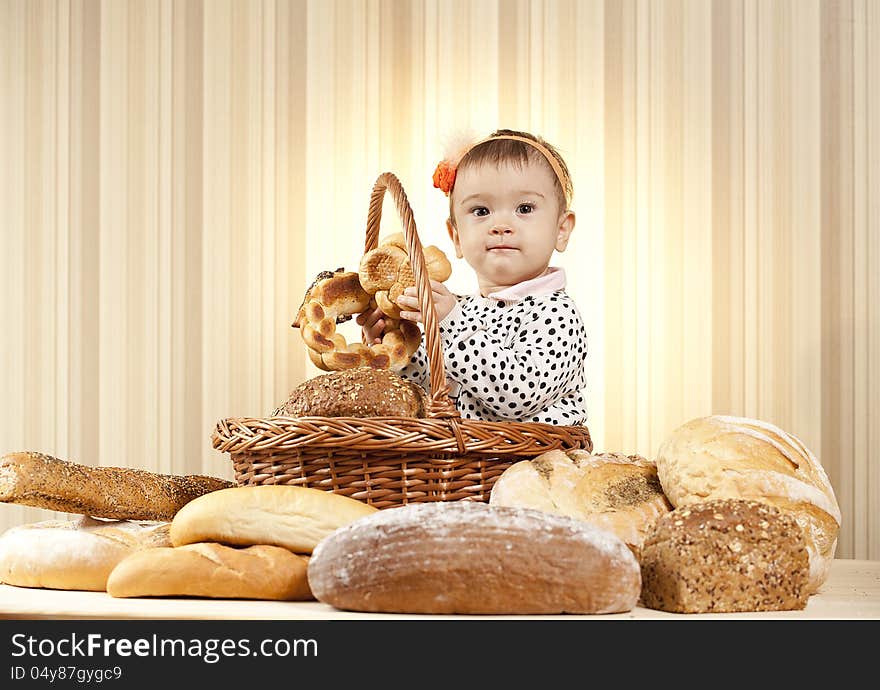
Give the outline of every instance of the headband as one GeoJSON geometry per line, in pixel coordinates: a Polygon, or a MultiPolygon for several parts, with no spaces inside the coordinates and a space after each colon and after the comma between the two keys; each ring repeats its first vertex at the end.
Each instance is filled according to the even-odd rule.
{"type": "Polygon", "coordinates": [[[565,183],[569,178],[555,156],[543,145],[539,142],[528,138],[514,135],[499,135],[485,138],[467,147],[455,160],[445,159],[438,164],[433,175],[434,187],[438,188],[449,196],[454,185],[457,168],[461,160],[474,148],[489,141],[498,140],[511,140],[523,142],[539,151],[549,163],[559,182],[565,198],[567,207],[570,203],[570,187],[565,183]]]}

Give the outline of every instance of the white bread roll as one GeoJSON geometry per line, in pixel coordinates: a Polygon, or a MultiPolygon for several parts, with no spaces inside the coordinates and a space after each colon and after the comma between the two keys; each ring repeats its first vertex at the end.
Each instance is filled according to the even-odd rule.
{"type": "Polygon", "coordinates": [[[503,614],[608,613],[628,611],[636,605],[640,589],[639,563],[624,543],[611,533],[584,522],[531,509],[492,506],[471,501],[412,504],[384,510],[343,527],[318,544],[309,563],[308,576],[315,598],[337,608],[357,611],[438,614],[503,614]]]}
{"type": "Polygon", "coordinates": [[[114,597],[186,596],[212,598],[228,598],[282,600],[313,600],[307,579],[308,557],[295,554],[281,547],[264,545],[236,548],[214,543],[196,543],[173,548],[155,548],[138,551],[123,559],[113,570],[107,582],[107,592],[114,597]]]}
{"type": "Polygon", "coordinates": [[[171,542],[175,546],[198,542],[214,542],[243,546],[266,544],[282,547],[294,552],[309,554],[318,542],[336,529],[362,517],[376,513],[378,509],[360,501],[330,492],[310,488],[281,485],[243,486],[212,492],[190,502],[177,513],[171,523],[170,534],[171,542]]]}
{"type": "Polygon", "coordinates": [[[51,520],[12,527],[0,536],[0,583],[26,587],[71,590],[104,591],[109,574],[122,559],[139,549],[170,544],[168,537],[168,523],[100,520],[82,515],[76,519],[67,521],[51,520]]]}
{"type": "Polygon", "coordinates": [[[655,466],[645,458],[614,453],[593,454],[580,450],[562,451],[553,449],[534,458],[514,463],[497,478],[490,496],[490,505],[530,508],[583,520],[614,533],[628,545],[636,556],[650,528],[658,517],[669,512],[671,507],[658,480],[655,466]]]}
{"type": "Polygon", "coordinates": [[[836,548],[841,520],[841,515],[833,489],[821,464],[800,440],[772,424],[754,419],[715,415],[692,420],[676,429],[660,446],[656,459],[658,475],[665,493],[675,507],[721,498],[742,498],[763,502],[791,512],[804,532],[810,560],[809,592],[814,593],[827,578],[836,548]]]}

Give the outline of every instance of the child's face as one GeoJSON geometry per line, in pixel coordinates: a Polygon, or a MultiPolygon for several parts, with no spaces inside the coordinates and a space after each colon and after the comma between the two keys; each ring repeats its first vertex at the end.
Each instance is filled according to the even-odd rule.
{"type": "Polygon", "coordinates": [[[458,257],[464,258],[476,273],[482,294],[540,276],[548,267],[553,251],[564,251],[574,224],[574,213],[560,209],[554,183],[556,179],[548,166],[530,163],[521,168],[513,164],[503,163],[498,166],[487,164],[460,170],[455,181],[453,207],[456,224],[448,223],[448,229],[458,257]]]}

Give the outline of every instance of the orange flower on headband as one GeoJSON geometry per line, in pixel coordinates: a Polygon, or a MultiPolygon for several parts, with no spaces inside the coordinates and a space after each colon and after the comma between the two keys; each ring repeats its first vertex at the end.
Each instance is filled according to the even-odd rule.
{"type": "Polygon", "coordinates": [[[433,187],[440,188],[448,197],[454,184],[456,175],[456,167],[447,160],[443,160],[437,166],[433,174],[433,187]]]}

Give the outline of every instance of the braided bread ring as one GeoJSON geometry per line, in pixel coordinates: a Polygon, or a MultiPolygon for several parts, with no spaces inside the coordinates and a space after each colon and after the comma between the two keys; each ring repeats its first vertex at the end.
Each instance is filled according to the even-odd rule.
{"type": "Polygon", "coordinates": [[[415,323],[409,321],[387,318],[381,343],[370,345],[359,343],[348,344],[343,335],[336,331],[336,325],[376,304],[361,286],[357,273],[339,270],[332,272],[322,272],[306,293],[296,319],[292,325],[299,329],[311,360],[317,367],[325,371],[344,370],[364,366],[380,369],[400,370],[404,367],[421,344],[421,331],[415,323]]]}

